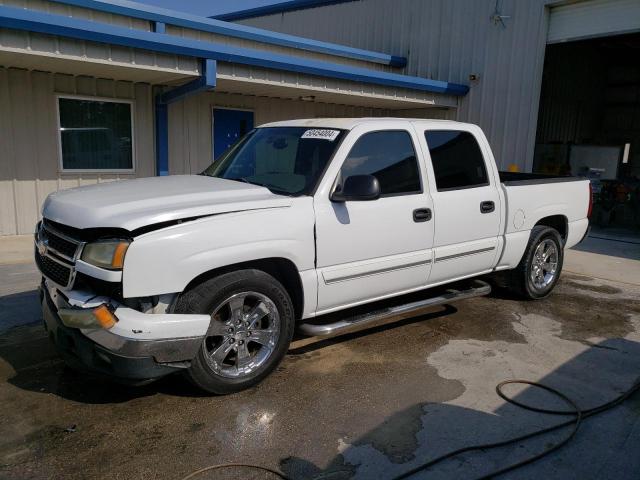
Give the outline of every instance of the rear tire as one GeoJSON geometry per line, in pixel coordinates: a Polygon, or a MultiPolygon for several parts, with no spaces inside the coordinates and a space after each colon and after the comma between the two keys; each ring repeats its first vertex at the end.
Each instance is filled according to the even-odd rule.
{"type": "Polygon", "coordinates": [[[227,273],[203,282],[182,295],[176,304],[175,313],[209,314],[211,318],[209,330],[197,354],[186,373],[192,382],[205,391],[220,395],[238,392],[256,385],[273,371],[285,355],[293,336],[295,319],[293,305],[285,288],[273,277],[262,271],[251,269],[227,273]]]}
{"type": "Polygon", "coordinates": [[[558,231],[550,227],[540,225],[534,227],[531,232],[529,242],[520,263],[511,273],[508,288],[522,298],[533,300],[544,298],[552,292],[558,281],[562,269],[564,253],[562,239],[558,231]]]}

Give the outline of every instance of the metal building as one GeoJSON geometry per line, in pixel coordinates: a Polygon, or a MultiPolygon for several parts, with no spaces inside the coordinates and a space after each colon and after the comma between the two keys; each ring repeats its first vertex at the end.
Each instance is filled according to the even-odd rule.
{"type": "Polygon", "coordinates": [[[521,170],[591,176],[597,194],[599,223],[640,227],[640,61],[640,0],[626,0],[295,0],[275,5],[217,17],[243,24],[363,48],[392,53],[407,58],[407,66],[395,70],[404,74],[469,84],[469,94],[458,98],[457,108],[447,110],[445,117],[479,124],[486,132],[501,169],[515,166],[521,170]]]}
{"type": "Polygon", "coordinates": [[[31,233],[45,196],[57,189],[133,177],[199,172],[240,135],[253,126],[277,119],[329,116],[395,116],[457,119],[477,123],[486,131],[501,167],[517,165],[522,171],[561,162],[573,144],[627,145],[625,161],[633,168],[640,166],[640,127],[637,59],[630,67],[610,64],[610,55],[579,45],[604,39],[615,44],[616,58],[625,59],[620,39],[635,39],[640,28],[639,0],[587,0],[573,3],[544,0],[295,0],[214,20],[120,0],[0,0],[0,235],[31,233]],[[587,102],[596,90],[616,98],[613,114],[600,102],[587,102]],[[610,66],[595,76],[594,62],[604,61],[610,66]],[[572,59],[583,59],[583,64],[566,69],[572,59]],[[599,118],[609,118],[606,129],[600,128],[599,118]],[[577,52],[564,52],[566,46],[578,48],[577,52]],[[629,126],[623,133],[615,125],[629,126]]]}
{"type": "Polygon", "coordinates": [[[119,179],[166,174],[199,173],[222,151],[254,125],[274,120],[318,116],[363,116],[400,115],[413,109],[435,109],[434,116],[457,105],[457,97],[467,93],[468,86],[396,73],[394,66],[404,65],[406,59],[383,53],[301,38],[124,1],[72,0],[0,0],[0,235],[32,233],[42,203],[48,194],[58,189],[119,179]]]}

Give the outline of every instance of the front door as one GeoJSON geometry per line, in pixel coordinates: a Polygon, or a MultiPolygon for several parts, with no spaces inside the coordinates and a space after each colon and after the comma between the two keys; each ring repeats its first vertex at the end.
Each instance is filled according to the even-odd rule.
{"type": "Polygon", "coordinates": [[[254,119],[253,118],[253,112],[244,110],[234,110],[230,109],[214,108],[213,113],[213,143],[214,159],[216,159],[240,138],[253,128],[254,119]]]}
{"type": "Polygon", "coordinates": [[[427,190],[423,165],[417,158],[415,133],[407,122],[407,129],[368,131],[371,127],[357,127],[347,136],[314,200],[316,219],[318,287],[318,312],[321,313],[406,291],[418,289],[426,284],[431,266],[431,250],[434,232],[433,223],[427,215],[433,207],[427,190]],[[331,192],[349,176],[365,174],[377,176],[381,189],[381,198],[370,201],[332,202],[329,197],[331,192]]]}

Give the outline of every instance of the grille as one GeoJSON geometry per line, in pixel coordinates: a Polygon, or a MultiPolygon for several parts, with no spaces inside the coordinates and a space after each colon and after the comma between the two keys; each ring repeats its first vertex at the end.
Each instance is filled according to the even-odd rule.
{"type": "Polygon", "coordinates": [[[58,284],[65,287],[69,284],[71,276],[71,268],[63,265],[45,256],[43,256],[35,249],[35,260],[38,267],[44,276],[58,284]]]}
{"type": "Polygon", "coordinates": [[[67,257],[70,261],[74,259],[79,243],[58,233],[50,228],[51,227],[44,226],[39,233],[41,240],[45,241],[51,249],[65,257],[67,257]]]}

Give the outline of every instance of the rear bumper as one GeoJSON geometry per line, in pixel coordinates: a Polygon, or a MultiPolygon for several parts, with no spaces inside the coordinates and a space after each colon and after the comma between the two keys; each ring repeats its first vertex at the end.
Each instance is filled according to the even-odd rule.
{"type": "Polygon", "coordinates": [[[45,328],[59,353],[67,364],[75,368],[100,374],[124,381],[136,383],[161,377],[189,366],[187,362],[195,356],[202,341],[202,337],[150,340],[133,340],[111,333],[107,330],[96,330],[88,332],[98,336],[98,341],[91,340],[82,330],[65,326],[58,314],[58,308],[47,288],[43,285],[40,290],[44,324],[45,328]]]}

